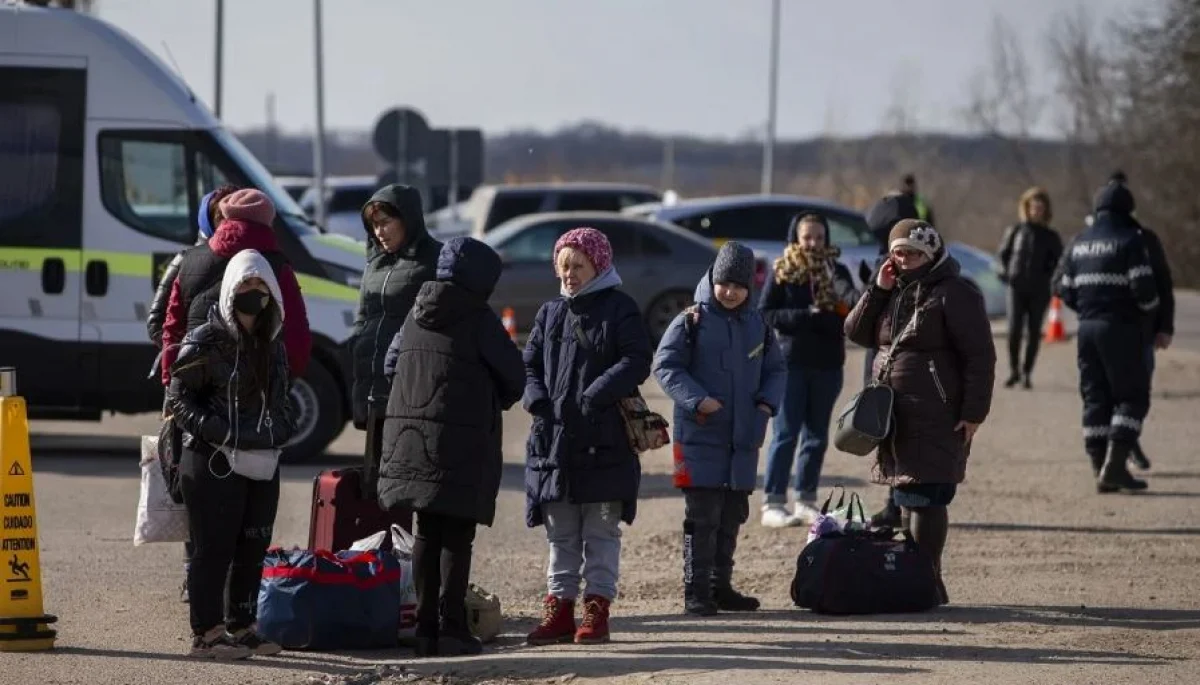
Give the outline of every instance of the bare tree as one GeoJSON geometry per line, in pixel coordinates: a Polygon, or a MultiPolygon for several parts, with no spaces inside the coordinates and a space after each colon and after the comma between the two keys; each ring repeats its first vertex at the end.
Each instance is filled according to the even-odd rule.
{"type": "Polygon", "coordinates": [[[1019,36],[1003,17],[994,14],[990,35],[989,59],[986,66],[980,68],[971,81],[969,101],[962,114],[968,125],[979,132],[1005,141],[1017,170],[1027,185],[1037,183],[1037,177],[1027,151],[1027,144],[1042,117],[1047,98],[1034,90],[1029,65],[1019,36]]]}

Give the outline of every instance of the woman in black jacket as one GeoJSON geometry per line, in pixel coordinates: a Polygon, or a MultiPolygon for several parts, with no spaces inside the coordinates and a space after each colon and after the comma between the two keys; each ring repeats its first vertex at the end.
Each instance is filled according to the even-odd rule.
{"type": "Polygon", "coordinates": [[[350,341],[353,368],[352,409],[354,426],[366,431],[367,487],[371,488],[382,447],[382,427],[391,384],[384,371],[385,356],[391,342],[408,315],[423,284],[434,279],[441,243],[428,234],[425,224],[420,193],[410,186],[394,184],[379,189],[363,207],[362,218],[367,241],[367,262],[360,285],[360,299],[350,341]]]}
{"type": "Polygon", "coordinates": [[[228,659],[277,653],[281,648],[260,638],[254,630],[263,559],[272,536],[279,495],[278,453],[295,432],[289,403],[287,357],[279,337],[284,317],[281,292],[269,262],[257,251],[243,250],[230,259],[221,285],[219,300],[209,314],[208,322],[190,331],[172,368],[167,402],[176,426],[185,433],[180,465],[181,487],[188,514],[190,539],[194,549],[188,575],[193,657],[228,659]]]}
{"type": "Polygon", "coordinates": [[[500,258],[488,245],[468,237],[453,238],[441,249],[435,281],[423,284],[412,310],[388,351],[389,375],[392,367],[405,381],[392,384],[383,431],[383,450],[378,493],[382,507],[417,511],[417,535],[412,562],[418,598],[417,653],[423,655],[479,654],[483,646],[469,632],[465,602],[476,526],[493,524],[502,471],[502,413],[519,400],[525,387],[525,369],[521,356],[488,301],[503,268],[500,258]]]}

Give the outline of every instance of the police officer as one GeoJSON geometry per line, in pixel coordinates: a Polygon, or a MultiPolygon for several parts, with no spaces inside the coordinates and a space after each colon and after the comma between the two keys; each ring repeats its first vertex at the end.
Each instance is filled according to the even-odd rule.
{"type": "Polygon", "coordinates": [[[1098,493],[1145,490],[1146,482],[1133,478],[1126,464],[1138,440],[1149,405],[1150,374],[1146,364],[1136,363],[1144,358],[1148,333],[1144,319],[1160,305],[1155,282],[1138,224],[1131,216],[1135,207],[1132,194],[1124,184],[1111,181],[1096,193],[1093,223],[1072,241],[1063,258],[1057,291],[1064,304],[1079,314],[1078,361],[1083,409],[1084,444],[1096,476],[1098,493]]]}
{"type": "MultiPolygon", "coordinates": [[[[1156,350],[1165,350],[1170,346],[1174,333],[1175,305],[1172,276],[1162,243],[1156,233],[1142,224],[1140,229],[1146,248],[1150,266],[1153,272],[1160,304],[1156,311],[1146,321],[1150,332],[1145,356],[1151,380],[1154,374],[1156,350]]],[[[1146,470],[1152,467],[1139,442],[1134,445],[1131,460],[1141,469],[1146,470]]],[[[1123,171],[1117,169],[1110,177],[1109,181],[1128,186],[1127,177],[1123,171]]]]}

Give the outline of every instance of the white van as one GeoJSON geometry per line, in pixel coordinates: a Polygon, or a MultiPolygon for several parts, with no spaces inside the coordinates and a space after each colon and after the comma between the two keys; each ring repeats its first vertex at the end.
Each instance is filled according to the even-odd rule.
{"type": "Polygon", "coordinates": [[[180,250],[195,243],[197,205],[203,194],[222,183],[259,187],[274,201],[278,212],[275,228],[280,247],[297,273],[313,334],[313,358],[305,377],[293,386],[302,429],[287,454],[293,458],[317,455],[342,431],[349,415],[350,372],[344,346],[353,321],[365,255],[365,243],[320,232],[258,162],[195,97],[186,84],[132,37],[108,23],[75,11],[0,4],[0,365],[17,367],[19,393],[26,398],[31,418],[99,420],[103,412],[138,413],[161,411],[163,390],[159,380],[146,378],[157,351],[148,340],[144,321],[163,267],[180,250]]]}

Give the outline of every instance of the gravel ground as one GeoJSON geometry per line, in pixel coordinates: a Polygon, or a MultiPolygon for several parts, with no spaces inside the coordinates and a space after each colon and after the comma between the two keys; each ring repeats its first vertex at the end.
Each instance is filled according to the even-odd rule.
{"type": "MultiPolygon", "coordinates": [[[[174,545],[134,548],[130,542],[138,487],[136,436],[154,426],[154,417],[119,417],[97,424],[35,423],[34,452],[47,611],[61,616],[56,650],[41,654],[0,654],[0,683],[19,685],[38,683],[296,683],[356,685],[375,683],[727,683],[794,683],[798,677],[825,683],[1200,683],[1200,522],[1200,468],[1192,446],[1200,443],[1200,354],[1177,349],[1160,356],[1154,405],[1143,444],[1154,462],[1150,492],[1137,496],[1096,496],[1082,451],[1073,344],[1046,347],[1033,392],[998,389],[992,414],[977,438],[967,480],[951,510],[952,527],[945,565],[952,605],[926,614],[831,619],[791,608],[787,590],[804,532],[765,530],[753,519],[742,531],[735,581],[764,600],[763,612],[698,619],[681,616],[681,500],[670,486],[668,451],[646,456],[644,490],[637,523],[626,530],[621,595],[614,606],[614,643],[603,648],[521,646],[521,638],[535,623],[544,582],[544,531],[524,528],[520,461],[528,422],[518,411],[506,416],[506,471],[495,528],[480,530],[473,578],[505,602],[506,634],[477,658],[416,660],[404,651],[332,654],[293,653],[234,664],[201,663],[183,657],[187,642],[186,606],[178,602],[182,550],[174,545]]],[[[275,542],[288,545],[305,541],[314,465],[287,466],[275,542]]],[[[885,490],[865,483],[866,461],[831,451],[825,466],[825,484],[843,483],[877,506],[885,490]]],[[[348,464],[361,447],[361,434],[349,430],[324,462],[348,464]]],[[[862,355],[852,353],[847,392],[856,389],[862,355]]],[[[647,397],[667,409],[657,389],[647,386],[647,397]]]]}

